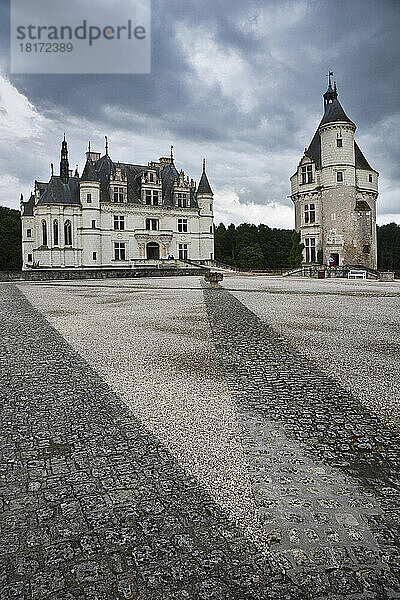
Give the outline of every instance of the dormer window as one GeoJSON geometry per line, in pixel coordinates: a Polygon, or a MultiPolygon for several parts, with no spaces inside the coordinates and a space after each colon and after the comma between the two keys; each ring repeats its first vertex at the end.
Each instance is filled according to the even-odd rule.
{"type": "Polygon", "coordinates": [[[341,147],[343,146],[342,139],[343,138],[337,138],[337,147],[341,147]]]}
{"type": "Polygon", "coordinates": [[[312,164],[309,165],[303,166],[302,165],[301,170],[302,184],[311,183],[313,182],[312,164]]]}
{"type": "Polygon", "coordinates": [[[117,203],[123,203],[124,201],[124,188],[122,187],[114,187],[114,196],[113,194],[114,202],[117,203]]]}
{"type": "Polygon", "coordinates": [[[145,201],[146,205],[153,205],[157,206],[159,203],[159,194],[158,190],[146,190],[145,193],[145,201]]]}
{"type": "Polygon", "coordinates": [[[186,193],[182,193],[178,192],[177,195],[177,206],[180,207],[188,207],[188,197],[187,199],[188,194],[186,193]]]}

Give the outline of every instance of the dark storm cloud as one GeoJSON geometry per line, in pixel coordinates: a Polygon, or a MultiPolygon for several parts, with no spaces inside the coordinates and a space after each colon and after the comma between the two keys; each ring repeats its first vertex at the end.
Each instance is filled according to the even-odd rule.
{"type": "MultiPolygon", "coordinates": [[[[56,118],[73,117],[95,123],[106,132],[121,128],[144,135],[168,132],[177,145],[182,140],[225,148],[230,145],[239,151],[242,145],[248,161],[249,146],[258,158],[265,154],[265,164],[253,165],[258,171],[261,167],[273,179],[268,186],[252,185],[250,173],[247,185],[236,190],[242,200],[264,203],[270,199],[287,202],[288,177],[294,170],[304,148],[308,144],[321,117],[323,92],[326,86],[326,71],[333,68],[338,84],[340,99],[348,115],[356,122],[363,149],[374,167],[400,188],[398,130],[400,115],[398,104],[400,75],[398,32],[400,28],[400,2],[396,0],[332,0],[286,1],[201,0],[155,0],[152,5],[152,75],[62,76],[46,75],[10,76],[11,82],[43,113],[56,118]],[[270,153],[295,156],[293,164],[282,161],[280,173],[270,173],[270,153]],[[197,63],[193,59],[204,39],[211,40],[210,55],[201,53],[197,63]]],[[[7,13],[4,3],[0,8],[0,17],[3,24],[7,13]]],[[[7,39],[3,34],[3,56],[7,57],[7,39]]],[[[221,185],[229,184],[221,176],[217,182],[221,185]]]]}

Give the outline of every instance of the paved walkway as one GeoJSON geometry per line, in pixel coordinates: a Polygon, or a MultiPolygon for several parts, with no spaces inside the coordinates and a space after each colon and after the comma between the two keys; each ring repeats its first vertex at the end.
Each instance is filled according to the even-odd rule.
{"type": "MultiPolygon", "coordinates": [[[[237,501],[235,494],[224,503],[220,483],[213,494],[210,476],[201,474],[202,468],[216,469],[211,457],[210,426],[201,414],[194,416],[204,427],[192,457],[183,459],[184,447],[162,425],[173,417],[185,425],[179,405],[172,404],[169,416],[164,401],[153,405],[148,419],[139,398],[130,401],[124,390],[129,382],[117,387],[116,355],[99,354],[99,363],[109,362],[115,372],[109,383],[98,374],[103,370],[95,365],[96,340],[70,306],[82,299],[82,311],[100,301],[107,328],[103,328],[104,339],[110,337],[112,320],[117,324],[117,340],[124,315],[136,338],[137,350],[145,345],[139,312],[144,312],[144,296],[96,295],[64,285],[65,305],[50,287],[34,287],[37,306],[51,305],[56,318],[78,325],[72,347],[14,285],[3,283],[0,287],[0,325],[3,335],[0,351],[3,379],[0,392],[2,405],[1,480],[2,506],[0,600],[144,599],[299,600],[379,599],[400,598],[399,499],[400,440],[373,417],[346,391],[299,355],[289,344],[226,290],[202,290],[211,328],[195,378],[189,381],[196,349],[183,334],[164,327],[158,313],[152,313],[147,334],[151,347],[159,335],[169,358],[168,337],[177,336],[171,347],[180,358],[188,380],[185,394],[200,398],[203,387],[196,391],[210,364],[218,376],[219,395],[229,404],[229,420],[224,406],[209,406],[217,432],[217,411],[224,416],[223,429],[232,421],[231,409],[236,417],[230,460],[239,460],[238,468],[223,469],[227,495],[236,475],[245,469],[257,526],[247,529],[234,519],[237,501]],[[213,335],[219,362],[209,350],[213,335]],[[201,463],[201,435],[207,443],[201,463]],[[190,361],[182,354],[189,343],[190,361]]],[[[194,300],[198,314],[198,294],[185,296],[174,281],[166,288],[161,283],[154,300],[166,309],[180,301],[183,313],[194,300]]],[[[150,371],[157,384],[160,371],[154,362],[150,371]]],[[[135,373],[136,358],[127,364],[123,367],[135,373]]],[[[189,435],[190,430],[179,428],[176,437],[189,435]]],[[[249,511],[247,495],[241,518],[249,511]]],[[[218,431],[217,444],[228,442],[218,431]]],[[[141,390],[141,373],[137,371],[137,384],[141,390]]],[[[203,323],[195,335],[204,336],[203,323]]],[[[170,363],[177,368],[175,354],[170,363]]]]}
{"type": "Polygon", "coordinates": [[[328,594],[356,598],[400,598],[399,568],[400,564],[399,528],[400,522],[400,440],[376,418],[370,416],[363,407],[333,380],[310,364],[281,337],[226,290],[213,290],[205,288],[204,294],[215,341],[231,392],[236,401],[239,419],[242,425],[244,447],[247,452],[255,499],[258,503],[259,517],[270,530],[271,549],[284,570],[298,582],[306,583],[311,595],[328,594]]]}

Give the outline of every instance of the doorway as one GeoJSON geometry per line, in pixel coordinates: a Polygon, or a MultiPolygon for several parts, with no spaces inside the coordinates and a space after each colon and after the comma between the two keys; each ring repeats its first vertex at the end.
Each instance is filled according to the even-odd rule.
{"type": "Polygon", "coordinates": [[[160,256],[159,244],[155,242],[151,242],[146,245],[146,255],[147,259],[154,260],[158,260],[160,256]]]}
{"type": "Polygon", "coordinates": [[[333,265],[331,265],[335,267],[339,266],[339,254],[337,253],[333,253],[332,252],[331,257],[334,261],[333,265]]]}

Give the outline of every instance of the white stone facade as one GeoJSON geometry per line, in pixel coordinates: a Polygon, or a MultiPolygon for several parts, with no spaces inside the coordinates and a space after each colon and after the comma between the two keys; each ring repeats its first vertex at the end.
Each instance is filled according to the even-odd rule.
{"type": "Polygon", "coordinates": [[[324,263],[338,266],[347,265],[362,265],[377,269],[376,210],[376,202],[378,195],[378,172],[370,166],[354,139],[356,125],[347,117],[337,98],[337,89],[330,84],[324,96],[325,112],[320,124],[309,146],[305,151],[296,172],[291,178],[291,197],[295,206],[295,229],[301,233],[301,241],[304,245],[304,264],[316,263],[318,259],[324,263]]]}
{"type": "Polygon", "coordinates": [[[214,259],[213,194],[203,165],[203,172],[198,186],[181,171],[177,171],[172,157],[150,162],[145,166],[114,163],[106,153],[102,158],[99,153],[90,151],[86,153],[86,164],[81,177],[69,171],[66,141],[64,141],[59,176],[52,175],[48,183],[35,182],[35,190],[28,202],[21,202],[22,224],[23,269],[40,268],[129,268],[172,258],[186,260],[205,260],[214,259]]]}

